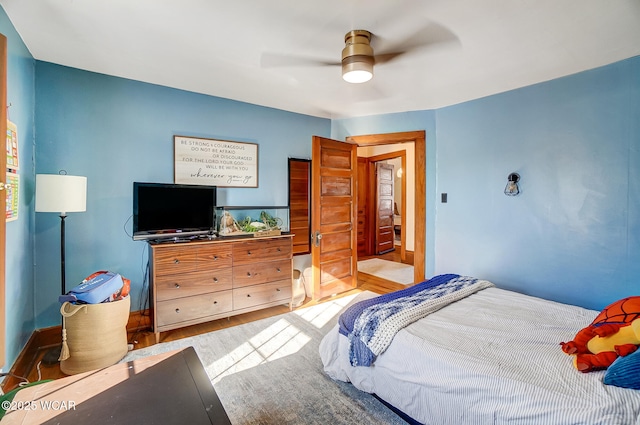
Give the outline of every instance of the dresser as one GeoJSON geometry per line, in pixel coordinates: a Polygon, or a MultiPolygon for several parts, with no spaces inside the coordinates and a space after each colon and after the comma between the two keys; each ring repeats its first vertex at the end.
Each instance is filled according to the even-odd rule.
{"type": "Polygon", "coordinates": [[[149,244],[150,271],[150,296],[151,316],[156,342],[159,342],[160,333],[182,327],[287,303],[292,304],[292,235],[279,236],[260,238],[222,239],[174,243],[159,243],[149,244]]]}

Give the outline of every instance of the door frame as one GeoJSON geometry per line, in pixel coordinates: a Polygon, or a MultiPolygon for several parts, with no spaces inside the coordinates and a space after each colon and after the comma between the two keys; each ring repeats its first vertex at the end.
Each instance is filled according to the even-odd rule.
{"type": "Polygon", "coordinates": [[[414,142],[414,168],[415,172],[414,209],[414,217],[415,221],[414,232],[414,282],[420,282],[425,279],[426,227],[426,132],[422,130],[392,133],[351,136],[346,137],[345,141],[361,146],[366,146],[387,145],[414,142]]]}
{"type": "MultiPolygon", "coordinates": [[[[0,224],[0,315],[3,323],[0,329],[0,369],[5,365],[6,326],[5,287],[5,280],[6,270],[5,266],[6,244],[6,222],[4,218],[0,224]]],[[[0,33],[0,134],[6,135],[7,127],[7,51],[7,37],[0,33]]],[[[0,177],[0,184],[3,190],[0,191],[2,209],[6,209],[5,178],[6,180],[6,156],[5,158],[5,166],[0,177]]]]}

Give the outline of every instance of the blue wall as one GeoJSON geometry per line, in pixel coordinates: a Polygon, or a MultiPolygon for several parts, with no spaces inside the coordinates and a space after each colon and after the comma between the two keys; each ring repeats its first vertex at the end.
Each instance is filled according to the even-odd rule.
{"type": "Polygon", "coordinates": [[[640,292],[640,56],[611,65],[544,83],[439,110],[436,114],[437,139],[437,191],[449,193],[447,204],[436,204],[436,273],[454,272],[478,276],[494,281],[497,285],[542,297],[599,309],[617,299],[640,292]],[[507,197],[503,193],[510,172],[520,173],[522,193],[519,197],[507,197]]]}
{"type": "Polygon", "coordinates": [[[333,121],[332,136],[339,139],[349,135],[405,131],[425,128],[427,132],[427,214],[426,274],[459,273],[489,279],[501,287],[529,294],[598,310],[619,298],[640,294],[640,56],[594,70],[434,111],[410,112],[333,121]],[[520,173],[522,195],[508,198],[503,193],[510,172],[520,173]],[[442,192],[448,193],[448,204],[439,201],[442,192]]]}
{"type": "Polygon", "coordinates": [[[35,61],[25,46],[3,9],[0,8],[0,32],[7,37],[8,53],[7,71],[8,75],[7,88],[8,117],[18,128],[19,152],[19,173],[20,178],[18,219],[6,224],[6,268],[5,279],[6,315],[3,319],[6,335],[5,359],[6,363],[2,370],[8,370],[33,331],[35,325],[34,302],[34,258],[33,254],[34,240],[33,236],[34,222],[33,211],[34,165],[33,161],[34,147],[35,61]]]}
{"type": "MultiPolygon", "coordinates": [[[[132,310],[141,309],[143,276],[147,260],[146,243],[131,240],[132,181],[173,182],[173,135],[181,135],[259,143],[259,188],[219,189],[218,200],[219,205],[286,205],[288,201],[288,157],[310,158],[311,152],[312,135],[329,136],[331,124],[329,120],[103,75],[38,61],[36,65],[36,168],[38,173],[56,173],[62,169],[73,175],[88,176],[87,212],[70,213],[66,220],[67,288],[72,287],[93,271],[107,269],[118,272],[132,280],[132,310]]],[[[59,324],[59,233],[60,219],[54,214],[37,213],[36,222],[36,328],[59,324]]]]}

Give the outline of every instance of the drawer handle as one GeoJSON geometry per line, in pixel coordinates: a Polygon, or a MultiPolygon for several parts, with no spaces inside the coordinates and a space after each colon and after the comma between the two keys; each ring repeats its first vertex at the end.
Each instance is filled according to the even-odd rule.
{"type": "Polygon", "coordinates": [[[174,259],[174,264],[179,264],[180,262],[180,260],[178,259],[174,259]]]}
{"type": "Polygon", "coordinates": [[[252,276],[251,272],[247,272],[247,277],[252,277],[252,276]]]}
{"type": "Polygon", "coordinates": [[[278,252],[281,252],[281,248],[279,246],[277,249],[278,252]]]}
{"type": "Polygon", "coordinates": [[[282,290],[280,288],[276,288],[276,291],[279,292],[282,290]]]}
{"type": "Polygon", "coordinates": [[[214,255],[213,260],[216,261],[218,260],[218,256],[216,255],[214,255]]]}
{"type": "Polygon", "coordinates": [[[216,277],[214,277],[213,280],[214,283],[218,283],[218,278],[216,277]]]}
{"type": "Polygon", "coordinates": [[[180,313],[180,309],[178,308],[176,308],[175,311],[176,313],[180,313]]]}
{"type": "Polygon", "coordinates": [[[281,272],[281,269],[279,267],[275,270],[277,270],[277,272],[281,272]]]}
{"type": "Polygon", "coordinates": [[[214,300],[213,303],[213,304],[217,304],[218,302],[214,300]]]}
{"type": "Polygon", "coordinates": [[[247,251],[247,255],[252,255],[252,252],[251,251],[247,251]]]}
{"type": "Polygon", "coordinates": [[[251,297],[251,295],[249,294],[247,294],[247,297],[251,297]]]}
{"type": "Polygon", "coordinates": [[[180,287],[181,286],[177,283],[174,284],[176,289],[179,289],[180,287]]]}

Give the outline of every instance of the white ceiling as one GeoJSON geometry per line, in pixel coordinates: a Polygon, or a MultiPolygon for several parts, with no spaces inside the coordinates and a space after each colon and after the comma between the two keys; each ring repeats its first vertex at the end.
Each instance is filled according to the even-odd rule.
{"type": "Polygon", "coordinates": [[[322,117],[335,118],[438,108],[591,69],[640,54],[640,0],[236,0],[0,0],[1,4],[34,57],[42,61],[322,117]],[[298,63],[301,58],[339,63],[346,31],[365,28],[374,34],[372,45],[376,53],[395,51],[403,40],[411,44],[430,43],[387,63],[376,65],[372,81],[357,86],[342,81],[340,67],[298,63]],[[282,66],[283,57],[297,59],[293,65],[282,66]]]}

